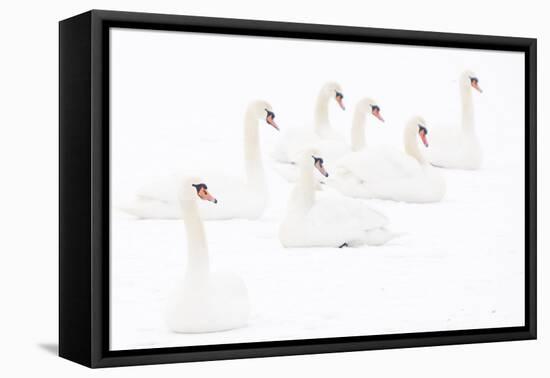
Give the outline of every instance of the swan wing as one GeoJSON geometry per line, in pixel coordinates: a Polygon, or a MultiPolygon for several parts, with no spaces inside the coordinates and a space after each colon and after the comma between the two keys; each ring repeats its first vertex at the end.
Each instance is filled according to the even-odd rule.
{"type": "Polygon", "coordinates": [[[284,163],[296,162],[296,156],[308,146],[320,140],[319,136],[312,130],[304,127],[299,127],[295,128],[291,128],[284,131],[271,153],[271,157],[276,161],[284,163]]]}
{"type": "Polygon", "coordinates": [[[321,140],[312,145],[318,152],[319,156],[325,160],[325,164],[328,168],[338,159],[344,156],[350,152],[350,148],[348,144],[341,140],[321,140]]]}
{"type": "Polygon", "coordinates": [[[388,223],[387,218],[378,212],[371,209],[359,201],[349,200],[343,197],[341,198],[328,198],[317,201],[308,212],[305,216],[301,217],[292,228],[285,231],[300,239],[299,246],[316,246],[337,247],[341,246],[345,243],[351,246],[364,244],[370,232],[385,226],[388,223]]]}
{"type": "Polygon", "coordinates": [[[315,229],[344,235],[363,235],[364,231],[385,227],[388,223],[388,219],[381,213],[371,208],[361,201],[342,197],[330,197],[318,200],[312,207],[306,216],[307,220],[315,229]]]}
{"type": "Polygon", "coordinates": [[[373,181],[390,183],[396,180],[400,180],[414,177],[421,174],[422,169],[416,160],[399,151],[383,149],[385,150],[367,150],[350,154],[338,161],[335,167],[335,176],[360,183],[368,183],[373,181]]]}
{"type": "Polygon", "coordinates": [[[428,160],[436,162],[444,162],[446,165],[448,161],[453,161],[457,159],[456,152],[455,154],[456,145],[460,138],[460,136],[456,129],[451,127],[433,127],[430,131],[430,146],[426,153],[428,160]]]}
{"type": "Polygon", "coordinates": [[[428,159],[433,165],[450,168],[471,169],[477,169],[481,166],[483,158],[483,151],[478,138],[476,134],[472,132],[468,133],[456,128],[445,127],[435,128],[430,135],[430,146],[426,154],[428,159]]]}

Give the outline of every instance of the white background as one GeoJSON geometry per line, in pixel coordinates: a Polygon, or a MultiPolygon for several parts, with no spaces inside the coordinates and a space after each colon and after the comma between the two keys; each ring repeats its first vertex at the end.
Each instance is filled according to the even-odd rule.
{"type": "MultiPolygon", "coordinates": [[[[111,33],[111,181],[112,203],[111,242],[111,349],[118,349],[345,336],[513,326],[524,325],[524,127],[524,70],[524,54],[509,52],[225,36],[173,32],[115,29],[111,33]],[[277,236],[292,186],[276,174],[269,154],[286,132],[298,127],[310,127],[318,89],[329,79],[339,80],[348,110],[342,111],[333,99],[328,105],[332,128],[348,140],[355,104],[366,96],[375,97],[386,123],[367,117],[366,141],[369,146],[403,150],[403,126],[412,115],[421,114],[429,131],[460,126],[459,75],[469,67],[485,89],[482,95],[471,89],[475,107],[476,131],[485,154],[484,166],[478,171],[440,170],[448,186],[443,202],[431,204],[410,204],[371,199],[365,203],[388,216],[391,230],[406,233],[384,246],[346,250],[315,248],[283,250],[277,236]],[[238,330],[194,335],[180,335],[167,330],[163,316],[172,287],[185,269],[185,238],[181,221],[136,220],[117,210],[127,205],[141,186],[170,171],[199,173],[220,202],[233,188],[222,182],[209,181],[208,172],[229,171],[231,176],[244,177],[242,118],[247,103],[258,98],[272,103],[281,134],[261,120],[258,126],[270,200],[260,220],[248,221],[205,222],[212,269],[230,271],[242,277],[248,288],[252,311],[248,326],[238,330]]],[[[339,195],[326,188],[317,197],[339,195]]],[[[331,175],[330,157],[321,154],[331,175]]]]}
{"type": "Polygon", "coordinates": [[[549,177],[542,174],[545,160],[550,158],[542,148],[546,136],[542,131],[546,118],[543,93],[550,84],[544,70],[544,57],[550,33],[542,3],[533,1],[487,4],[471,1],[450,3],[420,1],[358,3],[341,1],[322,4],[278,1],[269,3],[212,1],[205,4],[187,1],[158,1],[154,3],[142,1],[93,1],[45,3],[27,2],[2,6],[0,77],[0,92],[2,96],[0,154],[2,180],[0,205],[3,229],[1,240],[2,262],[0,269],[2,301],[2,340],[0,350],[3,362],[0,367],[5,376],[25,376],[43,374],[75,377],[93,375],[118,376],[149,376],[154,374],[168,376],[273,376],[306,374],[326,377],[341,374],[348,376],[412,376],[435,377],[547,375],[550,328],[545,327],[543,316],[548,308],[548,302],[542,299],[549,282],[540,272],[546,268],[543,212],[550,210],[542,194],[549,177]],[[541,321],[538,341],[384,351],[187,364],[89,371],[54,356],[57,332],[57,21],[92,8],[98,8],[321,23],[535,37],[539,38],[539,275],[539,317],[541,321]]]}

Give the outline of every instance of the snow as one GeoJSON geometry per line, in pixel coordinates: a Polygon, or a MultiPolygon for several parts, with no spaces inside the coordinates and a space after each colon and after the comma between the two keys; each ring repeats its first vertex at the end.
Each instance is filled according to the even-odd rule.
{"type": "MultiPolygon", "coordinates": [[[[112,127],[111,312],[111,346],[113,350],[211,344],[519,326],[524,324],[524,192],[523,54],[515,53],[352,44],[275,40],[269,45],[264,39],[223,37],[218,40],[199,35],[118,30],[112,34],[112,127]],[[342,112],[333,104],[329,113],[335,129],[348,137],[354,103],[364,95],[378,99],[386,123],[370,132],[368,142],[401,148],[404,121],[413,114],[423,114],[429,127],[444,127],[459,119],[457,74],[464,68],[474,68],[485,93],[474,96],[477,128],[486,158],[480,171],[441,170],[447,181],[447,195],[440,204],[410,204],[378,200],[365,201],[390,219],[391,230],[405,233],[385,246],[335,249],[283,249],[276,236],[291,185],[280,178],[269,165],[268,153],[277,141],[278,133],[266,125],[259,125],[270,191],[270,204],[261,220],[210,221],[205,224],[213,269],[234,272],[246,280],[252,307],[249,327],[223,332],[188,335],[169,332],[163,318],[168,294],[185,270],[186,243],[182,220],[134,220],[117,209],[128,203],[138,187],[152,178],[183,167],[212,166],[237,175],[242,174],[242,119],[247,101],[262,97],[272,103],[280,128],[300,126],[311,119],[315,94],[326,79],[341,81],[348,111],[342,112]],[[280,72],[299,72],[299,86],[296,74],[291,81],[280,72]],[[235,53],[218,56],[228,49],[235,53]],[[201,52],[190,57],[188,50],[201,52]]],[[[208,187],[213,195],[223,202],[223,188],[208,187]]],[[[320,195],[338,195],[327,188],[320,195]]]]}

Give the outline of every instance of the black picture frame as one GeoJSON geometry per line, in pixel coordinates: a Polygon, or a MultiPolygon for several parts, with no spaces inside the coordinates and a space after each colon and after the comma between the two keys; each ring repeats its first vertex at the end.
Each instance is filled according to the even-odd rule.
{"type": "Polygon", "coordinates": [[[102,367],[320,353],[534,339],[537,331],[536,244],[536,143],[537,39],[351,27],[138,13],[94,10],[59,22],[59,186],[60,219],[59,230],[59,355],[89,367],[102,367]],[[109,350],[109,113],[109,31],[111,27],[291,38],[494,50],[517,51],[525,53],[525,194],[525,327],[516,327],[300,340],[113,351],[109,350]]]}

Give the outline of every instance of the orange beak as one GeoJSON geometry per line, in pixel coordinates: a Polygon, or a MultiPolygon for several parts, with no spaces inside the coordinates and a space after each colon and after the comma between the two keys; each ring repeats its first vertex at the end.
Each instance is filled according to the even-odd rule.
{"type": "Polygon", "coordinates": [[[479,92],[481,93],[483,92],[481,88],[479,87],[478,83],[479,82],[475,80],[471,82],[471,86],[479,92]]]}
{"type": "Polygon", "coordinates": [[[315,164],[315,166],[318,170],[324,177],[328,177],[329,175],[326,171],[324,167],[319,163],[315,164]]]}
{"type": "Polygon", "coordinates": [[[427,139],[426,134],[424,131],[420,131],[419,134],[422,141],[426,148],[427,147],[429,146],[427,139]]]}
{"type": "Polygon", "coordinates": [[[206,200],[214,203],[215,204],[218,202],[216,198],[211,195],[207,190],[203,188],[198,192],[198,196],[203,200],[206,200]]]}
{"type": "Polygon", "coordinates": [[[384,118],[381,116],[380,111],[379,109],[374,109],[372,112],[372,114],[382,122],[384,122],[384,118]]]}
{"type": "Polygon", "coordinates": [[[345,110],[345,106],[343,102],[343,97],[341,96],[336,96],[336,100],[338,104],[342,110],[345,110]]]}
{"type": "Polygon", "coordinates": [[[272,126],[277,130],[280,131],[279,127],[278,126],[274,120],[274,117],[271,115],[270,115],[266,118],[266,122],[272,126]]]}

